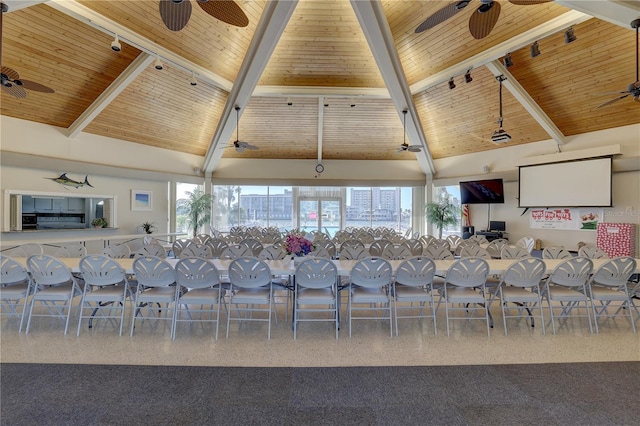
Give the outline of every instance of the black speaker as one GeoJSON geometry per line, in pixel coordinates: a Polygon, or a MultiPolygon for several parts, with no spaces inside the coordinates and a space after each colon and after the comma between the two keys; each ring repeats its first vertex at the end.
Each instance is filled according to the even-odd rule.
{"type": "Polygon", "coordinates": [[[463,226],[462,229],[462,233],[470,233],[472,236],[475,232],[475,230],[474,226],[463,226]]]}

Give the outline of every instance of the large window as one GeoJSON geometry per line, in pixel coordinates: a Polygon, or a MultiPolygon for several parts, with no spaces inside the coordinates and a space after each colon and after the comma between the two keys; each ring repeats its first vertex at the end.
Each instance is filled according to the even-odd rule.
{"type": "Polygon", "coordinates": [[[285,230],[299,227],[308,230],[316,229],[328,232],[333,235],[335,231],[349,226],[356,227],[375,227],[384,226],[403,232],[412,226],[412,188],[397,187],[305,187],[267,186],[238,186],[214,185],[212,192],[214,196],[212,220],[212,227],[223,232],[236,225],[253,226],[273,226],[285,230]]]}
{"type": "MultiPolygon", "coordinates": [[[[176,201],[182,199],[188,199],[191,193],[198,188],[202,189],[202,187],[196,184],[184,183],[176,182],[176,201]]],[[[176,211],[176,232],[185,232],[190,233],[190,229],[188,229],[187,220],[187,216],[183,208],[177,206],[176,211]]]]}
{"type": "MultiPolygon", "coordinates": [[[[448,186],[434,187],[433,194],[433,201],[436,202],[447,200],[452,204],[458,207],[458,209],[461,213],[460,193],[460,189],[458,185],[448,186]]],[[[442,231],[442,237],[445,238],[450,235],[456,235],[461,236],[461,217],[458,217],[458,224],[446,226],[442,231]]],[[[435,228],[433,232],[436,232],[435,228]]]]}

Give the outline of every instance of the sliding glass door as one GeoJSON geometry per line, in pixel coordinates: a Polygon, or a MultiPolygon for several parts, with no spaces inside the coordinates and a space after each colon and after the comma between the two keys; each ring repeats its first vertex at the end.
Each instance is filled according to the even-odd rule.
{"type": "Polygon", "coordinates": [[[331,237],[340,229],[341,223],[341,203],[339,198],[300,198],[298,206],[298,229],[309,232],[318,230],[319,231],[328,232],[331,237]]]}

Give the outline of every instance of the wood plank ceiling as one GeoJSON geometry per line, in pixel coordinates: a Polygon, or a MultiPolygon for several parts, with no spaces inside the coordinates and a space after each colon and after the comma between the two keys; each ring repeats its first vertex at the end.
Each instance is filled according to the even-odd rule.
{"type": "Polygon", "coordinates": [[[188,25],[178,33],[167,30],[159,16],[157,1],[51,1],[4,14],[2,64],[19,72],[21,77],[55,89],[54,95],[29,91],[27,97],[19,100],[2,91],[0,114],[68,129],[81,125],[84,132],[212,158],[207,170],[214,170],[218,158],[399,160],[438,159],[553,138],[510,90],[503,90],[504,127],[514,139],[505,145],[491,144],[490,135],[497,129],[499,84],[495,77],[506,70],[498,61],[509,51],[514,63],[507,76],[527,93],[562,137],[640,122],[639,105],[627,99],[601,109],[594,108],[614,96],[600,94],[619,91],[635,80],[635,34],[629,27],[584,15],[553,2],[525,7],[501,0],[501,15],[491,35],[478,41],[469,34],[468,22],[479,2],[424,33],[414,34],[415,27],[447,3],[439,1],[406,1],[384,0],[371,6],[382,12],[385,20],[372,28],[392,42],[391,61],[380,60],[381,45],[369,47],[372,29],[361,7],[346,0],[299,0],[287,21],[277,22],[268,14],[273,10],[266,1],[236,1],[250,19],[247,28],[233,27],[212,18],[195,5],[188,25]],[[253,34],[282,25],[281,35],[269,57],[262,57],[253,34]],[[80,121],[111,85],[120,85],[116,96],[85,123],[80,121]],[[425,139],[428,151],[416,154],[397,151],[401,143],[420,144],[415,135],[425,139]],[[403,100],[386,90],[391,74],[410,95],[403,100]],[[260,148],[239,153],[229,146],[238,137],[260,148]],[[572,23],[578,40],[569,44],[563,43],[564,21],[572,23]],[[135,59],[158,56],[165,66],[158,72],[149,59],[137,70],[135,59]],[[402,109],[410,110],[410,120],[412,141],[404,135],[402,109]],[[542,54],[532,59],[529,54],[529,43],[537,39],[542,54]],[[119,53],[108,48],[117,32],[123,47],[119,53]],[[240,86],[255,84],[252,96],[242,99],[240,86]],[[132,71],[136,77],[122,85],[117,77],[132,71]],[[238,130],[233,106],[241,105],[238,130]],[[465,84],[463,75],[468,69],[473,80],[465,84]],[[261,72],[253,81],[248,76],[255,69],[261,72]],[[456,88],[449,90],[448,79],[453,78],[456,88]]]}

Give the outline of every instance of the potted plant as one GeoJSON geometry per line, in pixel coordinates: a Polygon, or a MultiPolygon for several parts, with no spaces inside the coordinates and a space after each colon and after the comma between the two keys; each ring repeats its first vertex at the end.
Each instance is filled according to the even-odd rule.
{"type": "Polygon", "coordinates": [[[192,231],[192,235],[194,239],[198,232],[198,229],[210,222],[211,216],[211,212],[212,196],[209,194],[205,194],[203,190],[197,187],[194,191],[186,191],[185,194],[188,197],[177,200],[176,204],[178,209],[186,216],[185,220],[186,224],[192,231]]]}
{"type": "Polygon", "coordinates": [[[104,218],[94,218],[91,222],[92,226],[93,226],[96,228],[104,228],[108,226],[108,223],[106,219],[104,218]]]}
{"type": "Polygon", "coordinates": [[[156,232],[157,228],[154,223],[147,221],[137,226],[139,230],[143,230],[146,234],[152,234],[155,230],[156,232]]]}
{"type": "Polygon", "coordinates": [[[428,222],[435,224],[439,232],[439,238],[442,239],[442,231],[445,226],[456,225],[459,223],[460,213],[460,208],[452,203],[446,198],[438,202],[427,203],[425,212],[428,222]]]}

